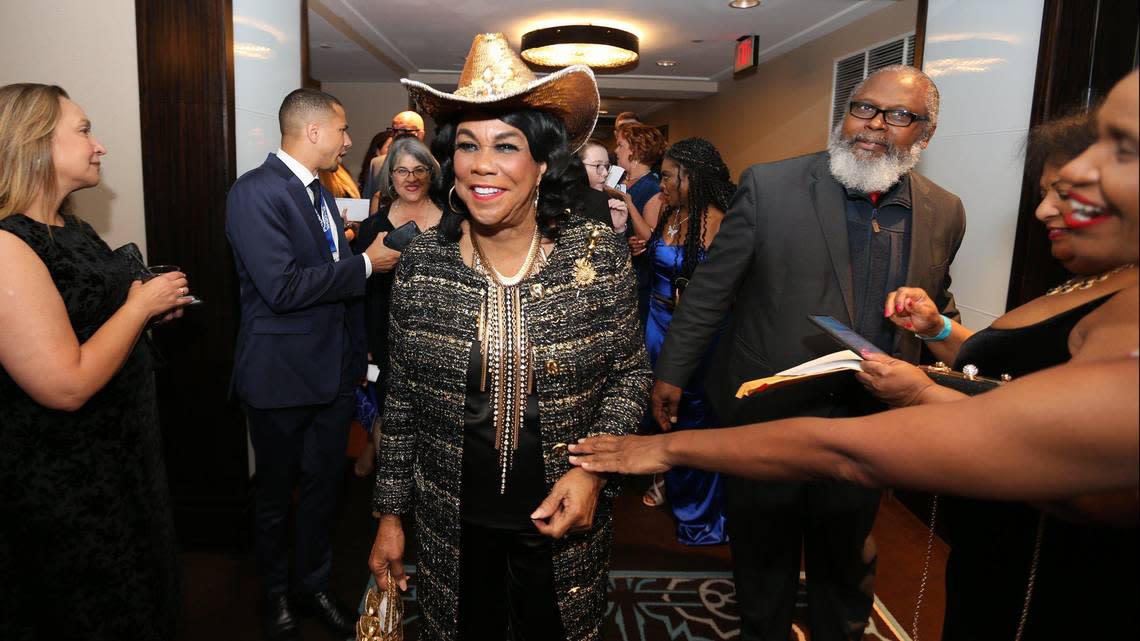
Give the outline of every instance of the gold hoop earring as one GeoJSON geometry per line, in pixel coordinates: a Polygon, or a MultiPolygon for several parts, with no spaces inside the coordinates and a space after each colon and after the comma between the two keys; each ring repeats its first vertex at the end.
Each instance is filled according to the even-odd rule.
{"type": "Polygon", "coordinates": [[[461,210],[454,205],[452,201],[452,197],[455,191],[455,186],[453,185],[449,191],[447,200],[448,204],[452,211],[457,213],[461,213],[461,210]]]}

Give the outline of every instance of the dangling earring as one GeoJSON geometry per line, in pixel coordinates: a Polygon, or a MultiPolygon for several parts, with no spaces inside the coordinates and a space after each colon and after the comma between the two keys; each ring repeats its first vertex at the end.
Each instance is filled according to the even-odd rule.
{"type": "Polygon", "coordinates": [[[534,206],[536,217],[537,215],[537,210],[539,205],[540,193],[540,189],[536,184],[536,194],[534,200],[534,206]]]}
{"type": "Polygon", "coordinates": [[[461,213],[461,210],[454,205],[452,201],[452,197],[455,191],[455,186],[453,185],[449,191],[447,201],[449,206],[453,211],[457,213],[461,213]]]}

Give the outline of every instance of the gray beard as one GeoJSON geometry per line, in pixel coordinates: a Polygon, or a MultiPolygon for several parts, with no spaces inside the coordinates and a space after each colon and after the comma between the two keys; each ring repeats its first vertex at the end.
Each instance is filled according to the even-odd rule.
{"type": "Polygon", "coordinates": [[[841,133],[841,123],[833,131],[828,145],[830,173],[846,188],[864,193],[885,192],[895,184],[919,162],[922,150],[921,143],[916,143],[906,150],[890,147],[883,156],[875,158],[868,153],[854,147],[857,137],[850,139],[844,139],[841,133]]]}

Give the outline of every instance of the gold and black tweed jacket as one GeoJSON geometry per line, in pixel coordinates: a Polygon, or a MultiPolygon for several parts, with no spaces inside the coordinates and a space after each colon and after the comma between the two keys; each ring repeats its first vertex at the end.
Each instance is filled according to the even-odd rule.
{"type": "MultiPolygon", "coordinates": [[[[446,241],[433,228],[419,237],[401,256],[391,297],[390,369],[373,505],[377,513],[405,515],[415,509],[417,595],[423,618],[420,637],[424,641],[452,641],[456,636],[460,577],[460,492],[467,366],[487,281],[462,261],[458,243],[446,241]]],[[[543,270],[523,282],[522,297],[532,349],[547,492],[570,468],[565,445],[593,433],[625,434],[635,429],[644,411],[652,378],[638,324],[635,282],[628,253],[609,228],[573,216],[564,226],[543,270]],[[575,263],[588,255],[590,233],[601,233],[589,260],[597,275],[586,285],[574,279],[583,270],[575,263]]],[[[608,483],[600,496],[593,528],[553,542],[554,587],[568,641],[597,640],[604,613],[612,530],[612,503],[618,484],[608,483]]]]}

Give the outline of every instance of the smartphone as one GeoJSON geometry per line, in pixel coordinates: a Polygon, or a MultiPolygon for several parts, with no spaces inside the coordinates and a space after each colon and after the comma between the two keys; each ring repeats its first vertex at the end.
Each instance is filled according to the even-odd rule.
{"type": "Polygon", "coordinates": [[[809,315],[808,319],[827,333],[842,346],[860,355],[865,352],[884,354],[885,352],[847,326],[830,316],[826,315],[809,315]]]}

